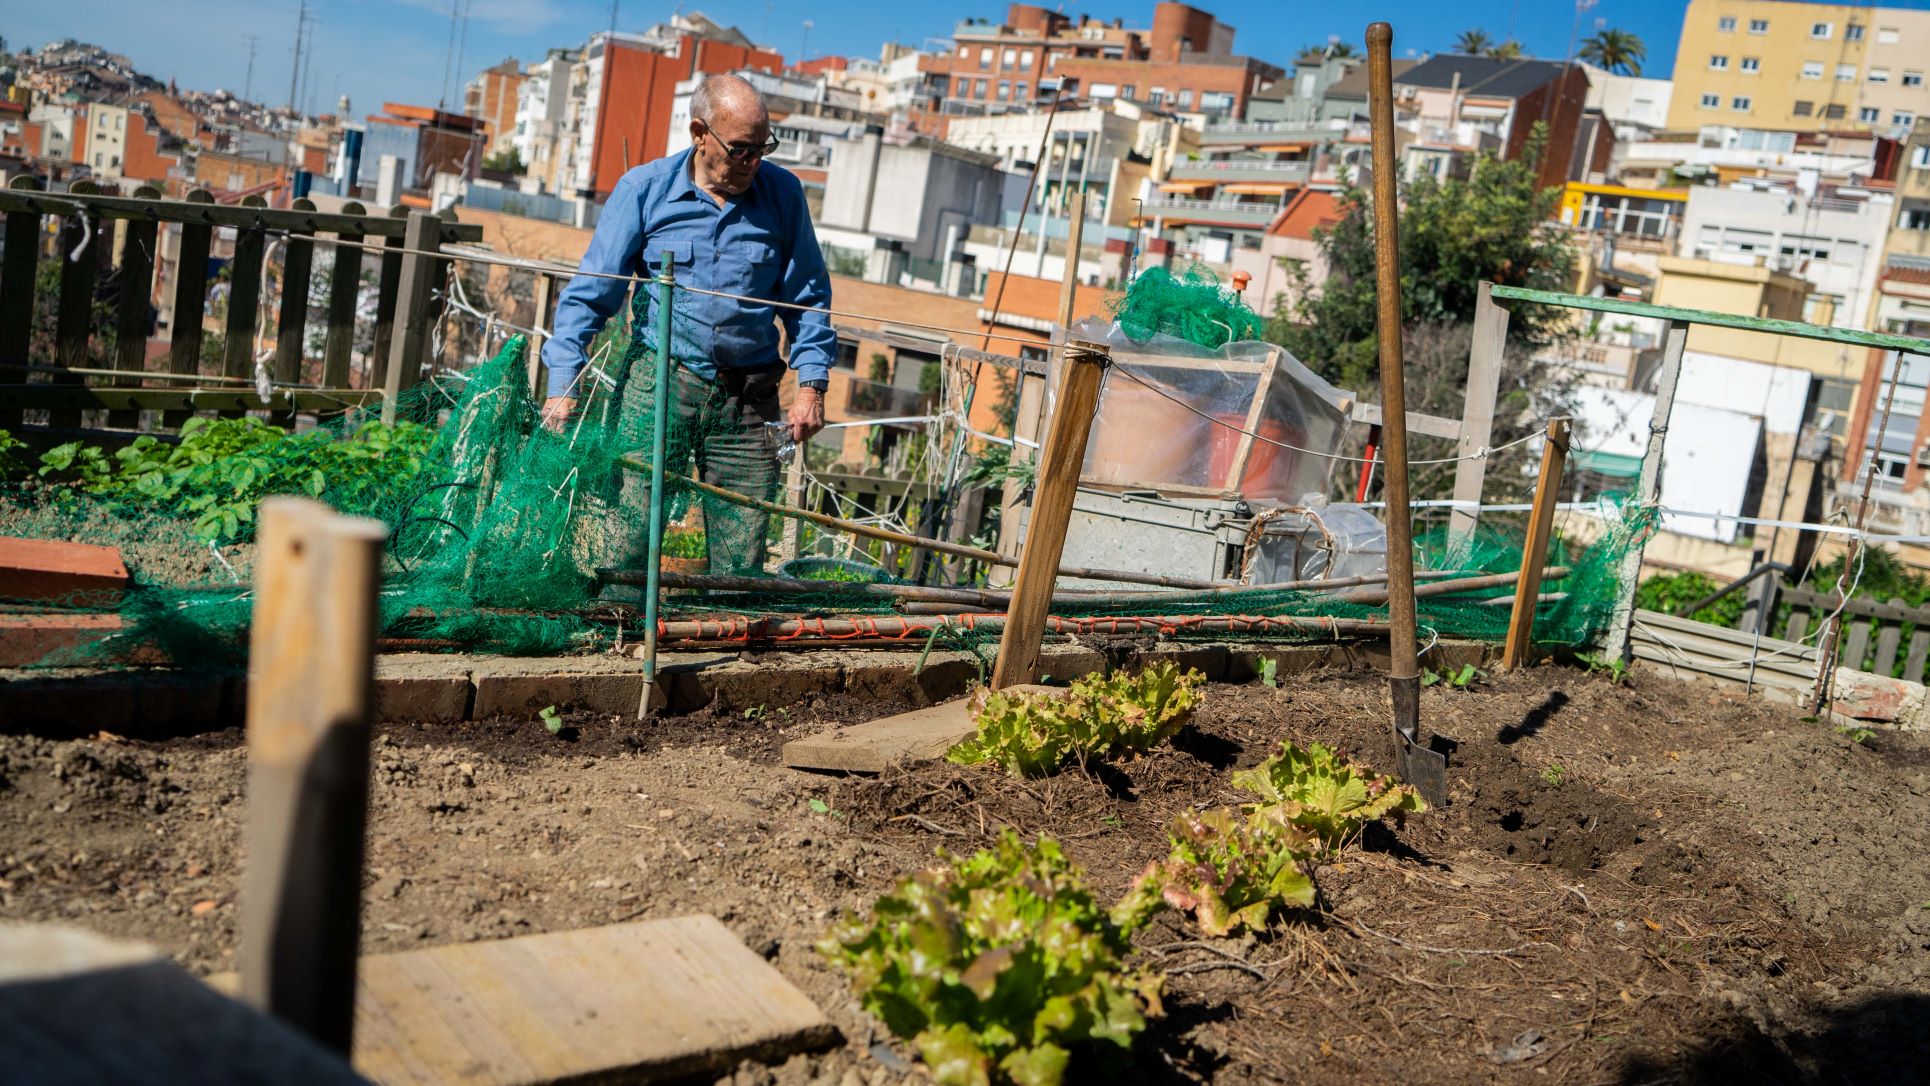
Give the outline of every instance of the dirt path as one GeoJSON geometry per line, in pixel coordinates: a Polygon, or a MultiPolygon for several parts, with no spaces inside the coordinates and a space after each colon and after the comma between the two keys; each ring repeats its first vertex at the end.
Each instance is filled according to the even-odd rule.
{"type": "MultiPolygon", "coordinates": [[[[1918,1074],[1930,1001],[1930,741],[1886,734],[1861,744],[1787,711],[1645,673],[1623,688],[1573,671],[1545,667],[1464,690],[1427,690],[1426,725],[1456,740],[1452,806],[1369,836],[1363,848],[1319,875],[1328,912],[1278,924],[1265,938],[1206,943],[1168,917],[1137,940],[1168,973],[1169,1011],[1135,1052],[1135,1081],[1491,1082],[1858,1081],[1918,1074]]],[[[1386,766],[1384,685],[1371,675],[1330,673],[1270,688],[1217,686],[1177,746],[1127,765],[1031,783],[935,764],[872,781],[803,775],[775,764],[785,738],[893,709],[846,696],[630,727],[581,716],[562,740],[532,720],[385,729],[375,750],[364,945],[373,952],[709,910],[721,917],[839,1020],[847,1046],[777,1068],[741,1067],[737,1082],[897,1082],[908,1069],[810,947],[837,911],[860,908],[940,847],[970,850],[1005,825],[1057,834],[1107,898],[1165,847],[1161,826],[1178,810],[1237,800],[1227,779],[1287,738],[1336,742],[1386,766]]],[[[0,918],[58,920],[158,943],[203,973],[233,968],[244,762],[236,732],[158,743],[0,736],[0,918]]]]}

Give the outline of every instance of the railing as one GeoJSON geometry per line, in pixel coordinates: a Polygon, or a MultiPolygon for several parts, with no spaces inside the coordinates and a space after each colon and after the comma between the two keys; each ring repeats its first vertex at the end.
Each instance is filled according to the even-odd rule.
{"type": "Polygon", "coordinates": [[[0,256],[0,421],[0,426],[23,436],[64,436],[90,422],[91,427],[130,433],[141,427],[141,411],[159,411],[158,429],[174,430],[197,410],[229,414],[268,410],[272,421],[291,422],[295,410],[333,411],[379,399],[391,415],[396,394],[418,383],[427,354],[431,275],[448,262],[400,250],[436,251],[444,241],[480,241],[482,229],[399,208],[382,217],[349,203],[346,214],[321,213],[304,199],[288,210],[269,209],[257,195],[236,206],[218,205],[205,189],[173,202],[145,185],[129,197],[109,195],[85,180],[63,193],[42,192],[34,178],[21,177],[0,194],[6,240],[0,256]],[[375,328],[362,388],[349,388],[364,249],[335,249],[354,258],[333,261],[324,309],[327,324],[317,383],[304,382],[313,257],[318,233],[354,246],[374,241],[398,251],[377,256],[375,328]],[[209,315],[209,263],[218,228],[234,230],[220,357],[203,366],[203,342],[209,315]],[[59,260],[52,333],[39,329],[45,349],[36,357],[35,283],[43,258],[59,260]],[[170,339],[162,370],[149,371],[147,349],[158,283],[171,287],[170,339]],[[267,369],[275,390],[266,404],[255,393],[257,336],[274,347],[267,369]],[[119,295],[113,306],[111,352],[95,333],[97,296],[119,295]],[[263,314],[266,283],[280,283],[278,311],[263,314]],[[177,234],[171,270],[159,242],[163,227],[177,234]],[[42,223],[49,217],[60,225],[50,246],[42,223]],[[25,426],[29,412],[46,418],[25,426]]]}
{"type": "Polygon", "coordinates": [[[1248,225],[1266,225],[1280,210],[1277,204],[1157,198],[1143,203],[1143,215],[1248,225]]]}
{"type": "Polygon", "coordinates": [[[1784,632],[1785,641],[1801,641],[1810,634],[1812,621],[1824,621],[1840,607],[1844,627],[1837,667],[1923,682],[1926,663],[1930,658],[1930,609],[1910,607],[1896,597],[1883,604],[1871,599],[1852,597],[1845,605],[1839,594],[1785,588],[1781,598],[1793,608],[1784,632]],[[1898,669],[1899,652],[1903,655],[1902,668],[1898,669]]]}
{"type": "Polygon", "coordinates": [[[1313,163],[1305,161],[1271,161],[1226,159],[1179,162],[1173,164],[1169,171],[1169,178],[1179,180],[1199,180],[1223,183],[1245,180],[1285,183],[1304,182],[1312,177],[1313,163]]]}
{"type": "Polygon", "coordinates": [[[1291,136],[1309,141],[1332,139],[1344,133],[1345,125],[1326,127],[1313,125],[1303,122],[1279,121],[1243,122],[1206,125],[1202,133],[1202,142],[1219,142],[1223,138],[1233,138],[1254,135],[1272,136],[1276,137],[1291,136]]]}

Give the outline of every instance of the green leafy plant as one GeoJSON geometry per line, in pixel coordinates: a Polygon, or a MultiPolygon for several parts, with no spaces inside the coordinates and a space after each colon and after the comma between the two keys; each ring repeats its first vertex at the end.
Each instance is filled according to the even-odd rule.
{"type": "Polygon", "coordinates": [[[670,529],[665,532],[661,548],[661,555],[667,558],[690,559],[706,558],[708,554],[706,536],[703,530],[689,529],[670,529]]]}
{"type": "Polygon", "coordinates": [[[1546,783],[1552,786],[1559,786],[1565,778],[1566,774],[1565,768],[1559,764],[1551,764],[1541,772],[1541,779],[1546,783]]]}
{"type": "Polygon", "coordinates": [[[1837,734],[1844,735],[1853,742],[1860,745],[1866,744],[1876,736],[1875,731],[1869,727],[1850,725],[1845,725],[1836,727],[1837,734]]]}
{"type": "Polygon", "coordinates": [[[1055,841],[1043,835],[1030,851],[1009,828],[991,848],[959,861],[939,851],[942,866],[905,879],[875,903],[868,917],[848,917],[819,942],[818,950],[849,976],[864,1006],[899,1037],[910,1041],[941,1086],[977,1086],[993,1082],[1048,1086],[1062,1082],[1076,1046],[1098,1041],[1128,1049],[1149,1015],[1160,1014],[1160,974],[1125,968],[1129,934],[1106,915],[1055,841]]]}
{"type": "Polygon", "coordinates": [[[544,723],[547,730],[553,735],[559,735],[564,727],[564,723],[555,705],[550,705],[541,710],[538,715],[544,723]]]}
{"type": "MultiPolygon", "coordinates": [[[[1635,604],[1639,608],[1677,615],[1685,608],[1709,596],[1722,587],[1722,583],[1704,574],[1695,572],[1656,574],[1638,584],[1635,604]]],[[[1696,621],[1733,628],[1739,621],[1746,602],[1746,592],[1737,591],[1685,616],[1696,621]]]]}
{"type": "Polygon", "coordinates": [[[957,764],[995,763],[1016,777],[1035,777],[1050,774],[1068,761],[1143,752],[1171,737],[1183,726],[1200,700],[1204,675],[1196,670],[1181,671],[1171,662],[1162,662],[1131,676],[1093,674],[1072,683],[1064,692],[984,692],[975,714],[977,734],[954,747],[947,757],[957,764]]]}
{"type": "Polygon", "coordinates": [[[1193,915],[1205,935],[1224,936],[1241,927],[1262,930],[1278,909],[1290,906],[1310,907],[1315,901],[1314,885],[1306,867],[1322,850],[1318,841],[1277,806],[1261,806],[1244,813],[1227,808],[1178,815],[1167,828],[1172,849],[1167,857],[1150,863],[1112,912],[1114,922],[1129,929],[1138,927],[1162,908],[1170,907],[1193,915]]]}
{"type": "Polygon", "coordinates": [[[1324,859],[1358,835],[1364,824],[1389,815],[1399,818],[1426,810],[1426,805],[1416,790],[1341,757],[1334,749],[1317,742],[1304,749],[1284,740],[1280,752],[1251,769],[1233,774],[1233,784],[1260,797],[1260,806],[1276,806],[1287,821],[1311,834],[1318,842],[1324,859]]]}
{"type": "Polygon", "coordinates": [[[1277,689],[1279,684],[1277,676],[1278,660],[1270,657],[1259,660],[1258,673],[1261,682],[1270,689],[1277,689]]]}
{"type": "Polygon", "coordinates": [[[1627,683],[1629,667],[1627,662],[1619,658],[1609,658],[1591,654],[1578,657],[1591,674],[1596,673],[1605,674],[1613,685],[1621,685],[1627,683]]]}
{"type": "Polygon", "coordinates": [[[23,449],[27,446],[6,429],[0,429],[0,480],[26,472],[28,465],[13,454],[17,450],[23,449]]]}
{"type": "Polygon", "coordinates": [[[1431,686],[1444,683],[1456,689],[1469,689],[1483,673],[1471,665],[1464,665],[1458,670],[1451,668],[1444,672],[1438,672],[1432,669],[1425,669],[1421,679],[1422,686],[1431,686]]]}

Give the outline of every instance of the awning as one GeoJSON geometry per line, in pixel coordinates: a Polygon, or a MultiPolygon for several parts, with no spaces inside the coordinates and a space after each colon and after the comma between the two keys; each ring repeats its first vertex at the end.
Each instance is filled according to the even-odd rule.
{"type": "Polygon", "coordinates": [[[1196,193],[1203,189],[1209,189],[1213,187],[1213,182],[1190,182],[1171,181],[1162,183],[1158,187],[1159,191],[1167,193],[1180,193],[1191,194],[1196,193]]]}
{"type": "Polygon", "coordinates": [[[1296,153],[1308,150],[1308,145],[1303,143],[1281,143],[1277,144],[1265,144],[1256,146],[1252,149],[1261,152],[1288,153],[1296,153]]]}
{"type": "Polygon", "coordinates": [[[1640,475],[1642,457],[1600,451],[1576,450],[1572,456],[1571,463],[1576,470],[1617,478],[1634,478],[1640,475]]]}
{"type": "Polygon", "coordinates": [[[1220,191],[1227,194],[1240,195],[1282,195],[1289,190],[1297,188],[1298,184],[1287,182],[1239,182],[1222,185],[1220,191]]]}

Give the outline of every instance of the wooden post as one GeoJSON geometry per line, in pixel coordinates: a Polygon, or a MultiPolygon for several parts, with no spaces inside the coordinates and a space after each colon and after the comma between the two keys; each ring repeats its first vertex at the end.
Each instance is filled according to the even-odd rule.
{"type": "Polygon", "coordinates": [[[436,215],[413,211],[409,214],[403,249],[401,280],[387,368],[383,385],[385,394],[382,409],[382,419],[386,424],[395,422],[400,395],[418,383],[432,328],[432,319],[428,311],[433,269],[439,262],[437,258],[423,254],[439,249],[441,221],[436,215]]]}
{"type": "Polygon", "coordinates": [[[545,339],[543,332],[547,329],[554,290],[554,279],[549,273],[540,271],[533,273],[536,277],[533,291],[535,311],[530,325],[536,331],[529,339],[526,359],[532,396],[539,405],[547,398],[548,371],[541,359],[545,339]]]}
{"type": "Polygon", "coordinates": [[[1530,660],[1532,627],[1555,513],[1559,500],[1564,461],[1568,450],[1570,426],[1569,419],[1557,418],[1549,421],[1541,465],[1523,552],[1523,560],[1504,648],[1502,667],[1509,670],[1522,666],[1530,660]]]}
{"type": "MultiPolygon", "coordinates": [[[[207,268],[212,238],[211,219],[197,223],[183,223],[179,231],[170,335],[169,373],[179,375],[198,375],[203,339],[208,274],[207,268]]],[[[176,428],[192,414],[183,410],[163,412],[163,426],[168,429],[176,428]]],[[[213,196],[205,190],[196,188],[187,195],[187,203],[213,205],[213,196]]]]}
{"type": "MultiPolygon", "coordinates": [[[[150,304],[154,272],[158,222],[150,217],[124,220],[125,231],[119,271],[119,301],[117,310],[115,369],[132,373],[144,372],[146,365],[146,349],[152,322],[150,304]]],[[[106,423],[111,427],[129,429],[139,428],[139,410],[109,411],[106,423]]],[[[135,189],[134,198],[159,200],[163,194],[159,189],[145,185],[135,189]]],[[[116,383],[138,385],[138,379],[116,383]]]]}
{"type": "MultiPolygon", "coordinates": [[[[1660,475],[1664,448],[1690,325],[1684,320],[1671,320],[1666,330],[1662,357],[1657,376],[1656,397],[1649,424],[1649,434],[1632,503],[1659,504],[1660,475]]],[[[1643,556],[1643,546],[1641,540],[1631,540],[1622,562],[1616,589],[1617,594],[1605,637],[1604,656],[1626,662],[1632,658],[1631,634],[1635,608],[1634,602],[1643,556]]]]}
{"type": "MultiPolygon", "coordinates": [[[[29,358],[33,319],[34,281],[39,252],[41,213],[33,211],[10,211],[5,215],[6,245],[0,257],[0,357],[18,365],[29,358]]],[[[0,404],[0,428],[17,427],[21,420],[21,410],[14,404],[0,404]]],[[[7,187],[17,191],[38,191],[41,186],[36,178],[24,174],[13,177],[7,187]]]]}
{"type": "MultiPolygon", "coordinates": [[[[299,383],[302,378],[313,253],[313,242],[294,237],[286,239],[283,262],[282,290],[277,318],[276,349],[271,372],[275,381],[288,384],[299,383]]],[[[279,425],[292,425],[295,413],[291,410],[271,413],[271,421],[279,425]]],[[[304,197],[293,201],[293,210],[314,211],[316,206],[304,197]]]]}
{"type": "MultiPolygon", "coordinates": [[[[1479,283],[1461,428],[1456,455],[1469,458],[1491,444],[1493,422],[1510,314],[1507,307],[1491,299],[1491,282],[1479,283]]],[[[1485,458],[1463,459],[1456,464],[1452,497],[1457,503],[1450,515],[1450,536],[1466,539],[1476,527],[1488,463],[1485,458]]]]}
{"type": "Polygon", "coordinates": [[[1109,356],[1103,345],[1067,341],[1050,434],[1045,442],[1025,545],[1021,553],[1008,620],[1001,639],[992,682],[994,690],[1037,681],[1037,662],[1080,474],[1109,356]]]}
{"type": "MultiPolygon", "coordinates": [[[[1227,476],[1220,484],[1223,496],[1238,497],[1243,487],[1246,470],[1264,409],[1277,373],[1281,352],[1277,347],[1267,352],[1267,359],[1260,372],[1242,431],[1237,440],[1235,450],[1227,476]]],[[[1208,486],[1214,482],[1209,479],[1208,486]]]]}
{"type": "MultiPolygon", "coordinates": [[[[378,276],[376,320],[374,330],[368,388],[386,387],[387,364],[391,348],[398,299],[401,289],[403,259],[400,251],[406,243],[403,236],[389,236],[384,247],[395,251],[382,254],[378,276]]],[[[407,206],[396,206],[389,211],[390,218],[405,218],[410,214],[407,206]]]]}
{"type": "MultiPolygon", "coordinates": [[[[62,218],[55,257],[59,266],[59,291],[57,299],[55,365],[64,368],[90,368],[89,347],[94,293],[98,277],[99,218],[84,211],[62,218]]],[[[49,409],[48,418],[51,427],[78,427],[81,423],[81,412],[76,409],[49,409]]],[[[75,182],[71,192],[89,194],[99,191],[90,182],[75,182]]],[[[53,379],[59,383],[81,383],[79,378],[56,374],[53,379]]]]}
{"type": "Polygon", "coordinates": [[[367,803],[373,656],[378,619],[377,592],[385,527],[375,520],[339,516],[312,500],[277,496],[261,503],[246,724],[249,771],[239,962],[242,999],[287,1021],[338,1053],[350,1052],[359,932],[362,864],[367,803]]]}
{"type": "MultiPolygon", "coordinates": [[[[797,447],[787,468],[786,477],[786,503],[794,507],[801,507],[804,501],[805,491],[804,471],[808,441],[797,447]]],[[[780,541],[779,556],[782,561],[792,561],[802,554],[802,536],[804,520],[793,517],[786,520],[780,541]]]]}
{"type": "MultiPolygon", "coordinates": [[[[1045,377],[1028,375],[1022,367],[1017,376],[1017,401],[1014,419],[1014,441],[1009,460],[1015,464],[1035,459],[1042,453],[1022,442],[1038,442],[1043,431],[1047,381],[1045,377]]],[[[1076,297],[1078,254],[1082,248],[1087,195],[1083,188],[1073,194],[1068,229],[1067,256],[1059,299],[1058,325],[1068,333],[1076,297]]],[[[1011,556],[1020,553],[1019,523],[1036,502],[1025,501],[1023,484],[1007,479],[1002,488],[1000,532],[997,548],[999,553],[1011,556]]],[[[988,585],[1003,586],[1009,583],[1003,567],[987,571],[988,585]]]]}
{"type": "MultiPolygon", "coordinates": [[[[364,234],[343,232],[336,235],[337,240],[347,244],[333,246],[327,316],[327,336],[324,347],[322,385],[327,388],[348,388],[354,344],[355,321],[364,251],[358,247],[364,238],[364,234]]],[[[354,215],[366,214],[366,208],[352,200],[343,206],[342,213],[354,215]]]]}
{"type": "MultiPolygon", "coordinates": [[[[254,346],[260,302],[267,238],[264,229],[244,227],[238,230],[231,264],[225,337],[224,375],[237,378],[252,378],[254,374],[254,346]]],[[[247,198],[259,201],[259,196],[247,198]]]]}

